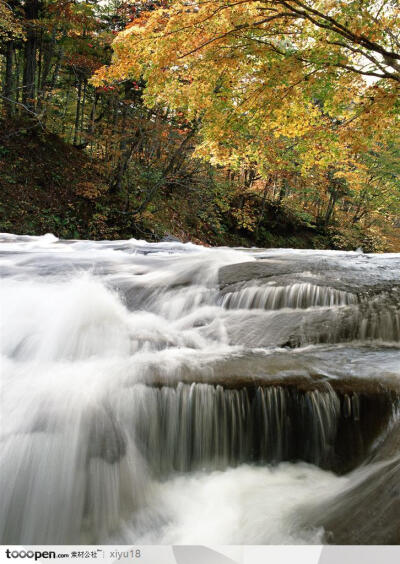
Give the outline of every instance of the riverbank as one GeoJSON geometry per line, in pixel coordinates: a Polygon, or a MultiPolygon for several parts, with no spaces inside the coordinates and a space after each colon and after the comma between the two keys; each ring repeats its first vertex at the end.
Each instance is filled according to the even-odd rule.
{"type": "Polygon", "coordinates": [[[7,135],[0,140],[0,231],[20,234],[39,235],[50,232],[61,238],[104,239],[125,239],[133,237],[154,241],[175,238],[183,242],[190,241],[207,245],[307,248],[352,250],[360,248],[367,252],[400,252],[400,228],[382,218],[376,219],[373,226],[346,224],[339,216],[336,222],[328,227],[316,224],[307,212],[293,209],[291,201],[274,202],[263,199],[254,192],[231,190],[225,186],[223,193],[219,188],[212,191],[201,186],[195,189],[178,186],[160,189],[155,201],[139,214],[125,192],[111,193],[109,186],[107,162],[96,155],[66,143],[59,137],[37,126],[32,128],[26,122],[14,122],[3,124],[7,135]]]}

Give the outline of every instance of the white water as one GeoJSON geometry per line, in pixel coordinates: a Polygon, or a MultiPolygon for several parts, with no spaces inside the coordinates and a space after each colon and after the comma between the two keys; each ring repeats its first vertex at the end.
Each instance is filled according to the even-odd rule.
{"type": "Polygon", "coordinates": [[[154,503],[136,515],[134,520],[122,530],[122,537],[115,537],[120,542],[129,542],[133,530],[139,544],[155,544],[159,543],[174,544],[308,544],[321,543],[324,531],[320,528],[303,530],[299,522],[303,505],[309,503],[310,498],[324,500],[347,484],[348,479],[338,477],[310,465],[283,463],[276,467],[258,468],[245,465],[224,471],[182,476],[157,484],[152,492],[154,503]]]}
{"type": "MultiPolygon", "coordinates": [[[[17,237],[4,235],[0,244],[1,294],[1,370],[0,537],[3,543],[56,544],[87,542],[166,543],[321,543],[324,531],[305,528],[298,517],[304,504],[323,500],[346,485],[350,479],[302,462],[271,465],[294,457],[318,464],[329,461],[340,415],[340,401],[328,382],[347,377],[379,378],[388,383],[399,382],[399,307],[391,293],[394,280],[400,280],[400,255],[372,256],[359,253],[207,249],[189,244],[149,244],[141,241],[109,242],[62,242],[53,237],[17,237]],[[224,389],[243,379],[312,378],[316,374],[325,378],[324,389],[307,391],[293,401],[279,386],[261,391],[249,399],[245,392],[224,389]],[[282,273],[221,292],[217,283],[220,268],[261,259],[290,273],[284,281],[282,273]],[[370,300],[352,282],[355,277],[378,288],[370,300]],[[300,447],[293,435],[298,420],[303,428],[300,447]],[[352,273],[345,288],[337,287],[349,269],[352,273]],[[317,261],[325,266],[321,275],[310,270],[317,261]],[[292,265],[300,261],[304,268],[293,273],[292,265]],[[252,429],[255,420],[263,430],[252,429]]],[[[353,416],[356,420],[358,395],[352,395],[353,416]]]]}

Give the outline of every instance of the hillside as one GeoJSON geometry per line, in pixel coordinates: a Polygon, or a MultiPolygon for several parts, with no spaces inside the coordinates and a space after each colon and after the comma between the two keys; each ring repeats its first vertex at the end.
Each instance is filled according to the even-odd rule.
{"type": "Polygon", "coordinates": [[[301,220],[284,205],[266,203],[260,224],[248,230],[233,209],[259,207],[260,203],[251,193],[244,198],[234,194],[229,209],[223,209],[217,194],[204,193],[201,187],[186,191],[180,187],[168,193],[161,191],[155,208],[138,217],[126,210],[126,202],[118,195],[110,195],[104,164],[90,158],[86,152],[62,141],[58,136],[23,122],[3,122],[2,130],[7,132],[0,142],[0,189],[1,203],[0,230],[20,234],[42,234],[50,232],[61,238],[115,239],[132,237],[160,240],[169,235],[183,241],[192,241],[208,245],[314,248],[354,248],[364,245],[365,250],[400,251],[400,228],[382,226],[372,235],[355,229],[341,230],[325,230],[301,220]]]}

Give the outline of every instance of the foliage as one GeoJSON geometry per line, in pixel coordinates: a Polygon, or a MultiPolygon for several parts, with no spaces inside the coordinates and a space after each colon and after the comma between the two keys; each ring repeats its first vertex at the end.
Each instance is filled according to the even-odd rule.
{"type": "Polygon", "coordinates": [[[327,224],[332,219],[335,205],[339,199],[354,197],[356,209],[361,199],[379,208],[377,198],[368,196],[379,189],[396,195],[389,198],[391,212],[398,213],[398,185],[371,174],[371,156],[399,148],[398,138],[393,138],[399,126],[400,56],[400,12],[397,3],[368,1],[333,2],[329,0],[314,2],[291,0],[268,2],[214,0],[204,3],[169,2],[142,13],[115,38],[113,64],[98,71],[94,82],[99,85],[143,76],[145,80],[144,100],[151,107],[166,105],[178,114],[183,113],[189,121],[199,122],[199,140],[194,155],[237,171],[254,168],[262,179],[313,191],[312,200],[325,200],[326,208],[319,219],[327,224]]]}
{"type": "Polygon", "coordinates": [[[22,26],[17,14],[12,10],[12,4],[7,3],[2,0],[0,3],[0,42],[6,42],[13,39],[23,39],[25,36],[22,26]]]}
{"type": "Polygon", "coordinates": [[[165,232],[211,244],[278,245],[361,246],[367,233],[386,244],[382,232],[400,216],[399,157],[399,10],[396,2],[346,2],[290,0],[267,2],[213,0],[201,3],[166,0],[82,0],[13,0],[0,4],[0,47],[3,130],[0,134],[4,211],[10,216],[2,222],[3,228],[12,231],[13,222],[32,231],[51,230],[60,235],[108,238],[137,236],[158,239],[165,232]],[[46,145],[50,160],[35,158],[46,145]],[[20,215],[11,210],[14,193],[20,215]],[[65,145],[59,146],[53,139],[62,139],[65,145]],[[56,165],[56,154],[65,167],[56,165]],[[19,143],[25,143],[24,153],[19,150],[19,143]]]}

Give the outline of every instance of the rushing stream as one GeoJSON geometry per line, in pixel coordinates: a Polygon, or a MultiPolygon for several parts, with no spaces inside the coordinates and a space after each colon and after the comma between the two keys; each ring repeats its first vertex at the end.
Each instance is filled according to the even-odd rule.
{"type": "Polygon", "coordinates": [[[208,248],[172,242],[152,244],[137,240],[100,242],[59,240],[52,236],[34,237],[0,235],[1,313],[1,366],[0,539],[3,544],[149,543],[156,544],[284,544],[289,543],[400,544],[400,255],[368,255],[358,252],[208,248]]]}

